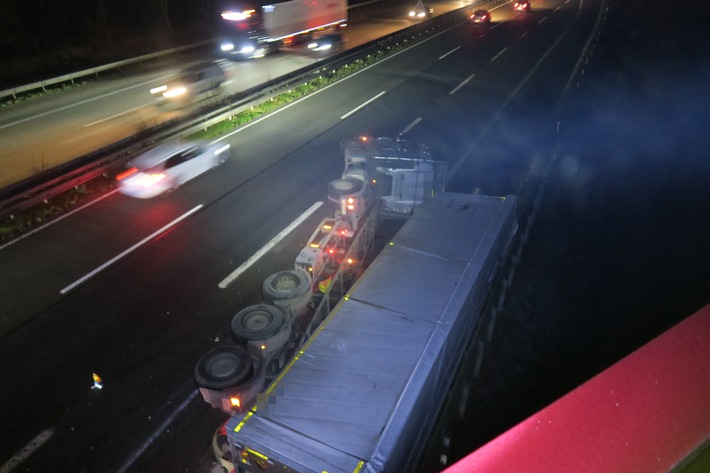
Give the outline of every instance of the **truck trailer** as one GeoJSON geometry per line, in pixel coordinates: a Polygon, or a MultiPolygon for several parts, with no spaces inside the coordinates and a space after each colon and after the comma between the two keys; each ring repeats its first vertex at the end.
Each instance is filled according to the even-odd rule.
{"type": "Polygon", "coordinates": [[[413,471],[485,305],[486,298],[517,230],[516,198],[446,193],[441,193],[420,205],[293,358],[258,397],[255,405],[247,412],[232,416],[224,426],[226,437],[225,454],[235,472],[394,472],[413,471]]]}
{"type": "Polygon", "coordinates": [[[347,0],[289,0],[271,3],[254,1],[236,4],[222,12],[220,49],[224,55],[245,58],[255,58],[262,57],[283,47],[310,41],[309,47],[320,51],[328,49],[328,45],[335,48],[343,41],[339,30],[347,24],[347,0]]]}

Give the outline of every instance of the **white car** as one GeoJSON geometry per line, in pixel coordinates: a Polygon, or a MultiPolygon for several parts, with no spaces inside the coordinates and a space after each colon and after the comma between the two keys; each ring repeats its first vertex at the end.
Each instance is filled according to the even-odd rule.
{"type": "Polygon", "coordinates": [[[188,142],[174,142],[159,145],[134,159],[127,164],[128,169],[116,176],[119,186],[119,191],[126,195],[139,198],[150,198],[181,185],[191,179],[225,162],[230,156],[230,145],[222,143],[188,142]]]}

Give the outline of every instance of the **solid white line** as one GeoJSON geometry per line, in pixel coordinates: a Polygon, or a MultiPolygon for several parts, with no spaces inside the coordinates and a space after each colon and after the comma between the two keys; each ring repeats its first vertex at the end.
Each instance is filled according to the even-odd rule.
{"type": "Polygon", "coordinates": [[[181,413],[196,396],[199,392],[198,390],[194,390],[171,415],[167,418],[141,446],[121,467],[116,473],[124,473],[138,458],[159,436],[172,423],[179,413],[181,413]]]}
{"type": "Polygon", "coordinates": [[[16,454],[0,467],[0,473],[9,473],[22,462],[26,459],[35,451],[40,447],[54,434],[55,428],[51,428],[43,431],[39,434],[16,454]]]}
{"type": "Polygon", "coordinates": [[[84,276],[66,287],[59,292],[64,294],[71,290],[124,257],[133,251],[183,220],[199,210],[204,206],[201,204],[169,223],[150,235],[105,263],[84,276]]]}
{"type": "Polygon", "coordinates": [[[107,121],[111,120],[120,116],[128,114],[142,108],[146,107],[148,105],[142,105],[137,107],[136,107],[102,119],[84,125],[84,127],[88,127],[107,121]]]}
{"type": "Polygon", "coordinates": [[[474,73],[467,78],[463,81],[455,88],[449,92],[449,95],[453,95],[455,93],[468,83],[468,82],[474,78],[476,74],[474,73]]]}
{"type": "Polygon", "coordinates": [[[32,116],[10,123],[4,125],[0,125],[0,129],[6,128],[49,115],[87,103],[103,99],[103,98],[117,94],[134,88],[141,87],[161,79],[174,76],[173,74],[157,78],[117,90],[95,97],[76,102],[68,105],[51,110],[32,116]]]}
{"type": "Polygon", "coordinates": [[[506,47],[503,49],[492,58],[491,61],[493,61],[497,59],[499,57],[505,52],[507,51],[508,47],[506,47]]]}
{"type": "Polygon", "coordinates": [[[440,60],[451,54],[461,48],[461,46],[457,46],[457,47],[441,56],[438,59],[440,60]]]}
{"type": "Polygon", "coordinates": [[[94,204],[115,193],[119,191],[116,189],[92,201],[87,203],[80,207],[71,211],[26,233],[0,246],[0,250],[12,245],[27,237],[48,227],[80,211],[89,206],[94,204]]]}
{"type": "Polygon", "coordinates": [[[344,115],[340,117],[341,120],[344,119],[360,110],[379,98],[387,92],[383,91],[377,95],[362,104],[344,115]]]}
{"type": "Polygon", "coordinates": [[[228,276],[217,285],[222,289],[225,289],[245,271],[255,263],[260,258],[270,250],[321,206],[324,203],[319,201],[314,204],[289,225],[273,238],[268,243],[249,258],[228,276]]]}
{"type": "Polygon", "coordinates": [[[407,133],[422,121],[422,119],[423,118],[419,117],[416,119],[402,131],[399,134],[399,136],[403,135],[407,133]]]}

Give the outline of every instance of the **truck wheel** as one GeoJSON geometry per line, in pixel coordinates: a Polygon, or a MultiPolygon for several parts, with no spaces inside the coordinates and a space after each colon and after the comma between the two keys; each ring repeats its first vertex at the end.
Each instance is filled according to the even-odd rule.
{"type": "Polygon", "coordinates": [[[259,304],[245,308],[238,312],[233,318],[231,322],[231,332],[235,341],[240,342],[247,342],[253,340],[260,340],[267,339],[279,333],[282,327],[287,321],[283,310],[277,307],[264,304],[259,304]]]}
{"type": "Polygon", "coordinates": [[[200,358],[194,370],[194,377],[197,384],[202,387],[214,390],[220,390],[237,385],[250,378],[253,374],[253,361],[246,347],[237,345],[220,347],[211,350],[200,358]]]}
{"type": "Polygon", "coordinates": [[[275,273],[267,278],[262,285],[262,292],[265,303],[283,308],[287,311],[293,323],[304,314],[307,310],[312,298],[312,283],[310,275],[302,271],[289,270],[275,273]]]}
{"type": "Polygon", "coordinates": [[[267,303],[272,303],[277,300],[294,298],[299,296],[306,292],[310,292],[310,281],[308,276],[301,271],[287,270],[275,273],[268,277],[264,282],[262,286],[262,291],[264,299],[267,303]]]}

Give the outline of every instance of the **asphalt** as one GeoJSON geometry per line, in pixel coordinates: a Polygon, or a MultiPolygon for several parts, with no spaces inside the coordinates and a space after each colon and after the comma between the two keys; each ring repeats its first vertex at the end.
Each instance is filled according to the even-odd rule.
{"type": "Polygon", "coordinates": [[[670,9],[660,1],[612,1],[609,18],[581,82],[564,113],[558,155],[536,221],[479,370],[475,374],[470,358],[447,414],[453,420],[435,434],[420,471],[442,471],[442,453],[451,464],[560,397],[710,302],[710,204],[710,161],[707,156],[710,145],[710,38],[703,34],[710,10],[699,4],[670,9]],[[466,410],[463,418],[453,410],[466,410]]]}

